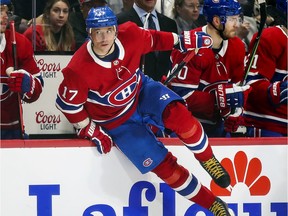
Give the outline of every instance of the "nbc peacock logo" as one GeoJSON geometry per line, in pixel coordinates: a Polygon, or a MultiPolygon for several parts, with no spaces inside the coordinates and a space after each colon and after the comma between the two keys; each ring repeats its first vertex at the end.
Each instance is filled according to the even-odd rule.
{"type": "Polygon", "coordinates": [[[240,151],[235,154],[234,161],[232,161],[228,158],[224,158],[221,163],[225,168],[230,175],[231,181],[231,185],[227,188],[222,188],[216,185],[214,181],[211,181],[210,187],[214,194],[221,196],[231,196],[232,193],[242,193],[248,194],[251,196],[264,196],[268,194],[270,190],[271,186],[270,181],[268,177],[261,174],[262,170],[262,165],[261,161],[257,158],[248,159],[247,155],[242,151],[240,151]]]}

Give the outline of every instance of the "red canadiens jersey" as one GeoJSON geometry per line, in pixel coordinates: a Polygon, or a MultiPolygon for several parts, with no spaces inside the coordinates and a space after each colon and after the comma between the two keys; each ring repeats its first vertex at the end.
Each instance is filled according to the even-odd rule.
{"type": "MultiPolygon", "coordinates": [[[[1,57],[0,56],[1,62],[1,104],[1,128],[6,129],[14,129],[19,128],[19,115],[18,110],[17,95],[9,90],[7,83],[7,79],[6,68],[13,67],[12,48],[12,44],[10,38],[10,31],[7,29],[1,41],[1,45],[0,49],[1,57]]],[[[32,45],[28,39],[24,36],[16,32],[15,34],[16,38],[17,50],[17,61],[19,69],[23,69],[32,74],[36,77],[40,75],[40,71],[36,63],[33,50],[32,45]]],[[[42,86],[40,81],[36,78],[36,84],[33,97],[29,99],[23,99],[27,102],[32,102],[37,99],[42,91],[42,86]]]]}
{"type": "MultiPolygon", "coordinates": [[[[281,81],[287,78],[288,73],[287,70],[287,35],[279,25],[274,27],[270,27],[263,30],[253,63],[247,78],[247,83],[251,85],[253,90],[249,95],[249,96],[245,113],[246,121],[250,124],[256,127],[282,133],[283,134],[287,134],[287,105],[284,104],[277,107],[273,106],[268,99],[268,93],[267,89],[270,84],[276,81],[281,81]]],[[[256,35],[255,33],[250,44],[250,51],[252,48],[256,35]]]]}
{"type": "Polygon", "coordinates": [[[76,52],[67,66],[63,71],[64,80],[59,87],[56,103],[57,108],[61,110],[67,118],[72,124],[79,123],[88,117],[96,122],[100,125],[110,129],[119,125],[129,118],[135,110],[142,81],[143,73],[139,70],[140,60],[142,55],[155,50],[172,50],[174,42],[172,33],[149,30],[144,30],[132,22],[128,22],[118,26],[118,35],[115,41],[115,45],[119,52],[118,58],[111,62],[103,61],[94,54],[91,45],[91,41],[86,42],[76,52]]]}
{"type": "MultiPolygon", "coordinates": [[[[236,83],[242,80],[244,75],[245,46],[244,46],[243,42],[237,37],[236,37],[223,41],[223,45],[220,51],[214,53],[212,49],[200,49],[197,55],[195,55],[171,82],[171,88],[187,101],[190,111],[197,117],[201,119],[213,120],[214,114],[219,112],[214,110],[215,98],[210,92],[214,90],[218,84],[230,82],[236,83]]],[[[181,61],[185,56],[177,50],[173,50],[171,57],[171,59],[173,66],[181,61]]],[[[206,32],[206,26],[195,29],[195,31],[202,31],[206,32]]]]}

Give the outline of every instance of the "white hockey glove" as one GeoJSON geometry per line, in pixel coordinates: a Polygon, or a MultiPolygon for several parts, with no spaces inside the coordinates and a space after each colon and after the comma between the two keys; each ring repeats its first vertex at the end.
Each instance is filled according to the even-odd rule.
{"type": "Polygon", "coordinates": [[[109,153],[113,145],[113,142],[111,137],[106,133],[105,133],[101,127],[101,126],[96,125],[93,121],[89,121],[91,122],[85,127],[77,130],[77,134],[79,138],[89,139],[91,141],[95,144],[99,153],[104,154],[109,153]]]}

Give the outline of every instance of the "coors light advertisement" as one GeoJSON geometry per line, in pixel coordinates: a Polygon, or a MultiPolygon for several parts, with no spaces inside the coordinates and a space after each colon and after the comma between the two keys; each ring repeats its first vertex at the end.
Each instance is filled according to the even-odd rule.
{"type": "Polygon", "coordinates": [[[62,135],[75,134],[74,130],[72,126],[61,112],[56,108],[55,103],[57,92],[58,87],[61,82],[63,78],[61,71],[68,63],[72,56],[70,55],[35,55],[38,67],[39,67],[44,81],[44,86],[43,91],[39,99],[35,102],[31,104],[26,103],[22,101],[23,109],[23,116],[24,120],[25,132],[32,137],[35,135],[40,136],[51,135],[62,135]]]}

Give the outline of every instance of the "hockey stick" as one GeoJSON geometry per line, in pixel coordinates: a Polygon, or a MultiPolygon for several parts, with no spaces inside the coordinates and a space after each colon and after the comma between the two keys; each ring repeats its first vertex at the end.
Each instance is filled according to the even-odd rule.
{"type": "Polygon", "coordinates": [[[240,86],[243,86],[244,83],[252,66],[255,55],[259,44],[261,35],[265,25],[267,16],[266,9],[266,4],[265,0],[259,0],[260,10],[260,22],[258,32],[253,45],[252,50],[250,54],[251,55],[248,55],[248,65],[245,69],[245,73],[243,79],[240,84],[240,86]]]}
{"type": "Polygon", "coordinates": [[[170,74],[169,72],[167,79],[162,83],[165,85],[167,85],[182,69],[195,55],[196,54],[197,54],[199,49],[195,49],[195,50],[189,52],[183,59],[179,64],[176,64],[172,69],[170,74]]]}
{"type": "Polygon", "coordinates": [[[15,29],[15,24],[13,19],[11,22],[10,20],[10,40],[12,44],[12,50],[13,60],[14,70],[18,70],[17,54],[16,45],[15,29]]]}
{"type": "MultiPolygon", "coordinates": [[[[13,19],[11,22],[10,20],[10,40],[12,44],[12,53],[14,69],[12,70],[18,70],[17,53],[16,45],[15,28],[15,24],[13,19]]],[[[23,140],[24,136],[24,131],[23,116],[22,112],[23,113],[21,101],[20,93],[17,93],[18,113],[19,119],[20,132],[20,136],[23,140]]],[[[9,75],[7,76],[10,76],[10,73],[9,72],[5,72],[9,75]]]]}
{"type": "MultiPolygon", "coordinates": [[[[261,35],[265,25],[267,16],[266,9],[266,4],[265,0],[259,0],[260,10],[260,22],[258,32],[253,45],[251,53],[249,54],[248,65],[245,69],[244,77],[240,83],[240,86],[243,86],[244,83],[252,66],[255,55],[259,44],[261,35]]],[[[237,130],[233,133],[230,134],[234,137],[237,137],[236,134],[246,134],[247,130],[246,126],[242,126],[240,125],[237,130]]],[[[232,111],[235,112],[235,111],[236,110],[232,111]]]]}

